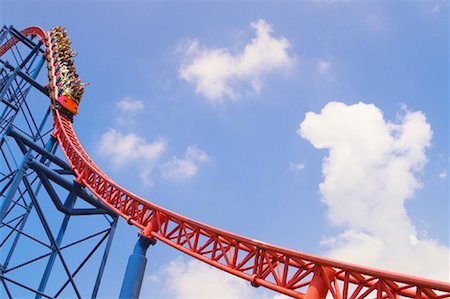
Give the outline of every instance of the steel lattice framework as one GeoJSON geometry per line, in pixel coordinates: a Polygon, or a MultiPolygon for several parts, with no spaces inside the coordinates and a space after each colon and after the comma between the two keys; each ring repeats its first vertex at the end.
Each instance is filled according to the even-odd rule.
{"type": "MultiPolygon", "coordinates": [[[[152,240],[159,240],[205,263],[249,281],[255,287],[262,286],[296,298],[323,298],[327,296],[338,299],[355,298],[450,298],[450,285],[446,283],[359,266],[332,260],[279,247],[224,231],[188,218],[154,204],[124,189],[107,176],[93,161],[86,152],[75,134],[71,120],[51,105],[50,109],[54,127],[52,134],[61,148],[70,166],[65,168],[66,162],[60,161],[58,165],[76,177],[75,184],[87,189],[116,215],[124,218],[130,224],[139,228],[142,235],[152,240]]],[[[23,35],[38,37],[47,50],[53,46],[46,32],[38,27],[31,27],[22,31],[23,35]]],[[[11,38],[0,49],[0,56],[7,52],[19,39],[11,38]]],[[[47,54],[50,80],[56,80],[52,57],[47,54]]],[[[56,89],[48,92],[52,104],[57,95],[56,89]]],[[[9,130],[8,134],[14,138],[21,135],[17,130],[9,130]]],[[[39,167],[32,163],[30,167],[36,171],[39,167]]],[[[31,142],[24,142],[25,146],[32,148],[31,142]]],[[[47,155],[41,154],[47,159],[51,158],[47,155]]]]}
{"type": "Polygon", "coordinates": [[[38,37],[33,28],[20,32],[11,27],[3,27],[0,34],[0,150],[0,298],[53,298],[62,296],[73,298],[96,297],[98,292],[118,218],[114,213],[74,180],[76,177],[69,164],[58,156],[59,143],[52,133],[54,129],[48,99],[49,94],[47,88],[38,83],[40,70],[45,69],[47,60],[42,37],[39,41],[32,37],[38,37]],[[89,227],[85,224],[86,220],[94,225],[89,227]]]}

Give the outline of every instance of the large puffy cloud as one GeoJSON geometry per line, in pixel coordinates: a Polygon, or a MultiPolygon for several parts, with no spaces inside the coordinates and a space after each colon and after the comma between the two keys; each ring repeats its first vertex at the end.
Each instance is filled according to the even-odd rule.
{"type": "Polygon", "coordinates": [[[132,133],[124,134],[114,129],[111,129],[103,134],[100,139],[99,150],[103,156],[109,159],[114,167],[118,168],[131,162],[142,161],[140,164],[140,176],[142,181],[147,185],[152,185],[152,181],[150,177],[151,172],[156,162],[166,150],[167,146],[167,141],[163,139],[152,142],[147,142],[144,138],[132,133]]]}
{"type": "Polygon", "coordinates": [[[331,102],[324,107],[320,114],[308,112],[299,129],[298,133],[316,148],[328,150],[328,156],[324,158],[322,169],[325,178],[319,186],[323,202],[327,205],[329,222],[336,226],[344,227],[344,231],[337,236],[325,238],[323,242],[329,248],[326,254],[334,258],[346,260],[361,264],[390,269],[396,271],[444,280],[449,279],[449,249],[435,240],[424,237],[419,237],[405,207],[405,201],[412,197],[421,184],[417,176],[427,161],[425,150],[430,146],[432,131],[423,113],[404,110],[396,123],[386,122],[380,109],[371,104],[360,103],[349,106],[343,103],[331,102]]]}
{"type": "Polygon", "coordinates": [[[206,97],[209,101],[214,103],[221,102],[226,98],[231,99],[236,99],[239,93],[236,89],[244,82],[249,82],[254,90],[258,92],[261,89],[262,83],[261,77],[265,74],[277,69],[286,69],[293,65],[295,59],[287,53],[290,45],[287,39],[283,37],[275,38],[271,36],[272,28],[264,19],[250,24],[256,30],[256,37],[251,40],[245,47],[242,52],[234,55],[227,49],[209,49],[199,43],[196,39],[184,45],[182,50],[186,55],[187,63],[183,64],[179,71],[180,75],[183,79],[196,86],[196,92],[201,94],[206,97]]]}
{"type": "Polygon", "coordinates": [[[175,181],[181,181],[192,177],[196,175],[198,171],[198,164],[206,162],[209,160],[209,156],[201,149],[199,149],[196,145],[192,145],[187,148],[184,158],[179,158],[176,156],[174,156],[168,161],[162,165],[162,175],[165,179],[175,181]]]}

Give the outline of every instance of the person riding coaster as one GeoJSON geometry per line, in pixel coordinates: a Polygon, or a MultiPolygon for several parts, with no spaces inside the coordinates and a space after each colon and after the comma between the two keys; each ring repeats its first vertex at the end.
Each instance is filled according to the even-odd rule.
{"type": "Polygon", "coordinates": [[[81,83],[75,68],[73,58],[78,54],[70,49],[71,42],[63,27],[55,27],[50,33],[49,43],[50,49],[47,54],[53,61],[53,65],[48,68],[52,70],[53,76],[49,76],[50,81],[50,87],[56,84],[57,92],[54,99],[55,107],[71,118],[74,115],[78,115],[78,106],[84,92],[84,86],[89,85],[89,83],[81,83]],[[56,77],[54,84],[53,83],[53,78],[56,77]]]}

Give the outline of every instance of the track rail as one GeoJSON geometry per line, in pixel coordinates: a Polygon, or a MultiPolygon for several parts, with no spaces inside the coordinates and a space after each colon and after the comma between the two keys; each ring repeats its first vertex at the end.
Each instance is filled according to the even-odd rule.
{"type": "MultiPolygon", "coordinates": [[[[158,206],[126,190],[112,180],[96,165],[86,152],[75,134],[71,120],[57,110],[53,109],[54,135],[58,140],[65,155],[77,177],[77,181],[85,186],[113,211],[141,230],[141,234],[152,239],[157,239],[203,262],[247,280],[255,287],[262,286],[296,298],[325,298],[327,295],[337,299],[350,298],[437,298],[450,298],[450,284],[442,282],[354,265],[279,247],[241,236],[201,223],[158,206]]],[[[21,31],[25,35],[38,36],[48,50],[50,43],[47,32],[38,27],[31,27],[21,31]]],[[[11,39],[0,47],[0,57],[19,40],[11,39]]],[[[46,55],[49,66],[49,79],[56,80],[51,55],[46,55]]],[[[50,91],[51,105],[54,103],[57,93],[56,87],[50,91]]]]}

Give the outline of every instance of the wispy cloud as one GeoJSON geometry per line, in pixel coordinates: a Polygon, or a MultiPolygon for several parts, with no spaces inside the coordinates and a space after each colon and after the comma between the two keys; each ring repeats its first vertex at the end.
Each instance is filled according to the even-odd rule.
{"type": "Polygon", "coordinates": [[[143,101],[135,99],[131,97],[125,97],[118,101],[115,106],[118,111],[118,113],[115,118],[116,125],[123,127],[132,127],[137,124],[135,120],[136,116],[139,112],[143,111],[145,107],[143,101]]]}
{"type": "Polygon", "coordinates": [[[161,175],[163,179],[171,181],[183,181],[196,175],[199,168],[199,164],[204,163],[209,160],[209,156],[195,145],[189,146],[182,158],[174,156],[168,161],[164,163],[160,161],[162,156],[167,150],[167,140],[163,138],[150,142],[143,137],[135,133],[123,133],[124,129],[131,130],[136,124],[135,118],[136,114],[144,110],[144,102],[130,97],[126,97],[115,103],[118,112],[115,118],[116,128],[111,128],[101,136],[98,148],[98,151],[102,156],[110,161],[112,167],[118,170],[125,167],[134,167],[142,183],[147,186],[153,186],[154,169],[159,169],[162,171],[157,175],[161,175]]]}
{"type": "Polygon", "coordinates": [[[130,97],[125,97],[116,103],[116,107],[122,111],[129,112],[134,112],[141,111],[144,109],[144,105],[143,101],[139,100],[136,100],[130,97]]]}
{"type": "Polygon", "coordinates": [[[330,69],[331,65],[331,63],[327,60],[322,59],[324,60],[319,60],[317,64],[317,68],[319,73],[323,75],[325,75],[329,74],[330,69]]]}
{"type": "Polygon", "coordinates": [[[305,168],[305,164],[303,163],[298,163],[290,162],[289,165],[289,169],[295,171],[300,171],[304,169],[305,168]]]}
{"type": "Polygon", "coordinates": [[[320,76],[320,80],[324,79],[328,81],[332,81],[335,79],[333,66],[330,60],[328,59],[322,58],[317,61],[316,67],[316,71],[320,76]]]}
{"type": "Polygon", "coordinates": [[[152,181],[150,175],[153,168],[156,162],[166,150],[167,146],[167,141],[163,139],[152,142],[147,142],[144,138],[132,133],[124,134],[114,129],[111,129],[101,136],[99,147],[99,152],[111,161],[113,167],[119,168],[132,162],[141,162],[138,167],[140,172],[140,176],[144,183],[148,185],[152,185],[152,181]]]}
{"type": "Polygon", "coordinates": [[[203,163],[209,160],[209,156],[201,149],[200,149],[195,145],[190,145],[187,149],[185,154],[183,158],[179,158],[176,156],[174,156],[168,161],[162,165],[162,176],[167,180],[176,181],[180,181],[185,180],[192,177],[196,175],[198,171],[198,164],[203,163]]]}
{"type": "Polygon", "coordinates": [[[382,16],[384,15],[375,14],[371,14],[365,17],[365,21],[369,28],[373,30],[375,32],[384,32],[389,27],[387,26],[385,17],[382,16]]]}
{"type": "Polygon", "coordinates": [[[448,0],[439,0],[435,1],[431,9],[431,12],[434,13],[439,13],[441,10],[446,9],[448,10],[448,0]]]}
{"type": "Polygon", "coordinates": [[[242,52],[234,55],[227,49],[220,48],[210,49],[200,44],[199,40],[193,40],[182,46],[187,62],[181,66],[179,71],[181,78],[194,85],[197,93],[199,93],[206,97],[211,103],[217,103],[224,102],[225,99],[237,99],[239,95],[238,87],[245,83],[249,83],[252,89],[258,93],[262,87],[262,76],[277,69],[280,70],[286,69],[292,66],[295,60],[288,52],[290,45],[289,41],[285,37],[276,38],[271,36],[272,31],[272,26],[264,20],[260,20],[251,24],[251,27],[255,29],[256,35],[245,47],[242,52]]]}
{"type": "Polygon", "coordinates": [[[308,112],[299,129],[298,133],[318,149],[328,149],[328,156],[324,159],[322,168],[324,180],[319,186],[323,202],[328,206],[328,218],[331,224],[346,228],[343,232],[334,237],[325,238],[323,242],[329,249],[326,254],[334,258],[346,260],[361,264],[374,266],[447,281],[449,270],[449,248],[427,237],[419,238],[405,207],[405,201],[413,196],[421,184],[416,174],[422,170],[427,161],[425,150],[430,146],[432,131],[423,113],[404,110],[397,123],[385,122],[382,111],[372,104],[359,103],[351,106],[336,102],[331,102],[325,106],[319,114],[308,112]]]}

